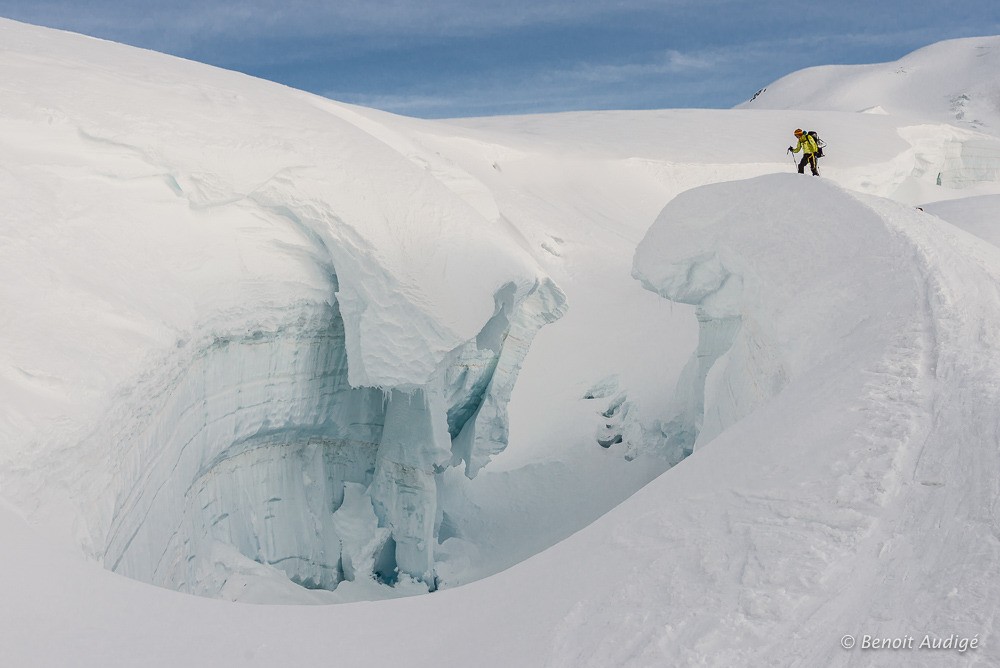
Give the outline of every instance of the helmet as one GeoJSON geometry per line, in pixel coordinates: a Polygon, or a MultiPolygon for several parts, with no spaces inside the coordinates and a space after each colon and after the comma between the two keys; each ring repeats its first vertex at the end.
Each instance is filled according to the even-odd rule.
{"type": "Polygon", "coordinates": [[[797,129],[794,131],[794,135],[798,137],[799,136],[803,135],[803,130],[801,129],[797,129]]]}

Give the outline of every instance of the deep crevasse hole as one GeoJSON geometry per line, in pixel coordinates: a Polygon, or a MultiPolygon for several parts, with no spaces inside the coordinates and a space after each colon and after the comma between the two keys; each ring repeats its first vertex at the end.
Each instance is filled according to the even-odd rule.
{"type": "MultiPolygon", "coordinates": [[[[201,351],[164,387],[153,383],[143,412],[118,425],[113,438],[123,449],[116,471],[117,495],[104,552],[104,564],[120,574],[174,589],[218,596],[228,568],[220,557],[220,546],[231,546],[242,557],[283,571],[291,581],[313,588],[333,589],[360,565],[353,562],[345,575],[342,532],[334,519],[351,483],[364,487],[371,483],[385,412],[384,394],[378,389],[349,387],[342,321],[336,306],[322,305],[307,313],[293,326],[239,337],[217,338],[201,351]]],[[[388,537],[388,531],[371,531],[373,557],[388,537]]],[[[376,520],[355,511],[354,523],[376,520]]]]}

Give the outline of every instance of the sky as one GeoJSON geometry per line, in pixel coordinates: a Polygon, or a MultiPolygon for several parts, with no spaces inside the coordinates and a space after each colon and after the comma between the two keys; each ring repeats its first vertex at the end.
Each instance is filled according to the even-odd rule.
{"type": "Polygon", "coordinates": [[[944,39],[1000,34],[1000,3],[995,0],[839,0],[835,2],[794,2],[783,0],[496,0],[492,3],[455,0],[177,0],[163,4],[137,0],[0,0],[0,17],[68,30],[160,51],[261,77],[336,99],[408,115],[429,118],[611,109],[727,108],[749,99],[757,90],[785,74],[814,65],[874,63],[895,60],[913,50],[944,39]]]}

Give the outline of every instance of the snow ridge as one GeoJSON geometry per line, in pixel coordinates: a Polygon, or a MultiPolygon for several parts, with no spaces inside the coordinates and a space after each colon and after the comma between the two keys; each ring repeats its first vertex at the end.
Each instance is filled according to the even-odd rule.
{"type": "MultiPolygon", "coordinates": [[[[719,662],[769,663],[791,655],[822,665],[853,665],[855,658],[837,645],[842,634],[896,637],[920,628],[970,634],[985,622],[974,611],[931,601],[979,598],[979,588],[993,592],[998,584],[983,573],[997,552],[995,517],[983,518],[981,509],[995,505],[995,484],[983,482],[997,466],[995,448],[984,447],[970,391],[993,396],[992,365],[980,358],[998,342],[981,336],[981,313],[1000,314],[996,249],[983,249],[934,219],[908,207],[868,197],[860,201],[828,184],[776,176],[690,191],[670,204],[636,253],[636,273],[647,286],[668,297],[705,303],[703,315],[718,307],[719,288],[704,290],[703,263],[740,278],[741,290],[725,302],[741,323],[730,350],[717,358],[705,384],[704,411],[715,411],[722,431],[684,464],[694,480],[733,456],[747,467],[728,494],[720,490],[697,502],[713,509],[696,517],[712,527],[686,539],[696,541],[716,535],[738,535],[726,562],[701,562],[676,542],[644,570],[692,559],[691,565],[652,586],[654,593],[632,591],[630,600],[663,597],[672,604],[657,617],[686,662],[709,653],[719,662]],[[963,562],[953,578],[933,569],[901,578],[914,549],[963,562]],[[723,622],[709,626],[670,611],[686,609],[707,592],[704,582],[722,599],[701,599],[706,620],[718,616],[723,622]],[[776,361],[786,376],[777,387],[767,365],[756,364],[754,354],[764,347],[781,353],[776,361]],[[953,484],[967,491],[944,517],[934,500],[953,484]],[[990,286],[971,312],[961,306],[971,285],[990,286]],[[761,433],[759,426],[782,415],[798,417],[761,433]],[[959,558],[953,549],[983,551],[984,561],[959,558]],[[786,215],[768,215],[763,201],[781,201],[786,215]],[[955,521],[963,529],[962,538],[941,526],[955,521]],[[972,423],[942,419],[953,410],[972,423]],[[781,480],[795,480],[794,490],[781,491],[781,480]],[[754,413],[738,410],[755,401],[754,413]]],[[[605,661],[644,662],[660,656],[663,638],[616,650],[599,642],[586,644],[581,653],[605,661]]],[[[568,631],[577,642],[596,620],[586,619],[568,631]]]]}

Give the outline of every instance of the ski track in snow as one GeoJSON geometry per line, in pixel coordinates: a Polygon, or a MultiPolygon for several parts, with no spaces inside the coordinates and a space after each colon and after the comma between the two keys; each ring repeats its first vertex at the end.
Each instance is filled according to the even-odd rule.
{"type": "MultiPolygon", "coordinates": [[[[962,235],[943,229],[938,222],[924,219],[919,227],[899,221],[890,214],[889,222],[907,230],[923,279],[931,355],[926,374],[930,381],[931,400],[920,412],[928,422],[897,468],[900,487],[878,542],[880,562],[872,582],[886,584],[891,592],[871,606],[871,619],[879,620],[879,636],[891,637],[910,632],[898,619],[908,619],[911,628],[968,634],[995,628],[993,613],[983,604],[1000,596],[995,564],[1000,563],[1000,522],[995,504],[1000,487],[1000,422],[996,410],[1000,380],[996,319],[1000,312],[1000,255],[995,248],[978,248],[962,235]],[[916,563],[933,577],[908,576],[916,563]]],[[[963,657],[952,657],[957,665],[992,665],[1000,661],[1000,652],[994,642],[966,662],[963,657]]],[[[939,657],[924,657],[920,665],[943,665],[939,657]]],[[[879,665],[893,665],[887,656],[879,665]]]]}

